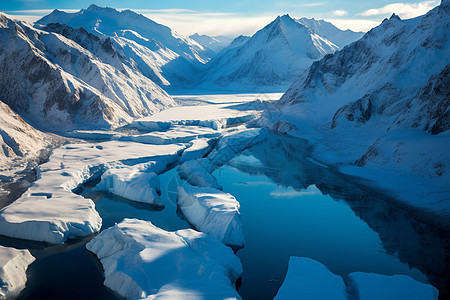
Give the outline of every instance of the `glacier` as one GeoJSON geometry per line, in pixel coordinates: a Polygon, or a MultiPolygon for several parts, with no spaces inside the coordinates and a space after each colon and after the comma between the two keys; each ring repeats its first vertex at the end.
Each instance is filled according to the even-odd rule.
{"type": "Polygon", "coordinates": [[[86,245],[87,249],[95,254],[101,261],[105,275],[105,285],[127,299],[240,299],[234,286],[234,282],[242,272],[242,265],[231,249],[205,234],[188,229],[169,232],[156,227],[152,223],[134,219],[126,219],[120,223],[104,231],[94,238],[86,245]]]}
{"type": "Polygon", "coordinates": [[[240,221],[239,203],[233,196],[228,193],[212,188],[195,187],[186,185],[178,186],[178,205],[183,213],[191,224],[197,229],[217,239],[227,245],[244,246],[244,235],[241,220],[240,221]]]}

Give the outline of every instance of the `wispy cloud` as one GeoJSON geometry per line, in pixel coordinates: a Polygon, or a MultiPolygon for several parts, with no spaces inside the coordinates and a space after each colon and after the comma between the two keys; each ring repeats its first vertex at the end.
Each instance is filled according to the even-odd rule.
{"type": "Polygon", "coordinates": [[[348,15],[348,12],[344,10],[334,10],[336,11],[332,11],[331,14],[334,16],[343,16],[348,15]]]}
{"type": "Polygon", "coordinates": [[[402,18],[411,18],[419,16],[425,14],[440,3],[437,1],[425,1],[418,3],[395,3],[389,4],[379,8],[375,8],[367,10],[357,15],[368,17],[371,16],[391,15],[390,14],[394,13],[398,15],[402,18]]]}
{"type": "Polygon", "coordinates": [[[359,19],[344,19],[340,18],[336,19],[332,18],[325,18],[325,22],[326,21],[330,22],[337,27],[342,30],[346,30],[349,29],[355,31],[366,32],[373,28],[377,26],[382,22],[377,20],[359,19]]]}

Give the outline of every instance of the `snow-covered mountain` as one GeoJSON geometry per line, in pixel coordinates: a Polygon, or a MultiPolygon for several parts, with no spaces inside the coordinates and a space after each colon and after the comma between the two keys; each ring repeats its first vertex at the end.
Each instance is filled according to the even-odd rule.
{"type": "Polygon", "coordinates": [[[59,23],[68,25],[74,28],[83,28],[92,34],[102,37],[110,37],[113,46],[119,53],[128,58],[141,73],[165,89],[179,88],[193,85],[197,79],[198,68],[208,61],[214,53],[204,48],[194,40],[183,36],[163,25],[157,23],[141,15],[129,10],[119,11],[112,8],[105,8],[92,5],[87,9],[83,9],[76,13],[68,13],[56,10],[36,22],[38,24],[44,25],[52,23],[59,23]]]}
{"type": "Polygon", "coordinates": [[[76,128],[109,127],[129,123],[134,117],[142,117],[174,105],[173,99],[157,85],[138,70],[132,62],[128,60],[115,49],[110,38],[92,35],[82,29],[75,29],[54,24],[35,29],[30,23],[13,21],[0,11],[0,61],[1,65],[0,86],[0,98],[14,110],[37,126],[55,131],[62,131],[76,128]]]}
{"type": "Polygon", "coordinates": [[[13,167],[11,164],[21,159],[32,159],[38,156],[39,152],[48,145],[49,139],[48,135],[37,130],[28,124],[19,116],[15,113],[4,103],[0,100],[0,170],[1,174],[6,176],[7,170],[13,167]]]}
{"type": "Polygon", "coordinates": [[[360,39],[364,34],[363,32],[355,32],[348,29],[344,31],[339,29],[331,23],[323,20],[317,20],[313,18],[310,19],[306,18],[295,19],[296,21],[303,25],[307,27],[316,33],[330,41],[336,45],[340,48],[342,48],[351,43],[360,39]]]}
{"type": "Polygon", "coordinates": [[[124,36],[146,46],[150,43],[155,47],[165,47],[183,57],[193,63],[206,63],[209,59],[203,47],[193,40],[188,37],[182,36],[168,27],[157,23],[140,14],[138,14],[130,10],[119,11],[115,9],[107,7],[100,7],[93,4],[86,9],[82,9],[78,12],[74,13],[68,13],[57,10],[37,21],[38,24],[63,23],[75,28],[83,27],[89,32],[97,35],[114,36],[124,36]]]}
{"type": "Polygon", "coordinates": [[[332,55],[328,55],[313,64],[289,89],[274,108],[265,115],[268,126],[281,131],[288,131],[309,138],[316,146],[316,155],[323,161],[340,165],[353,165],[364,166],[365,171],[349,167],[348,172],[355,175],[372,176],[381,186],[395,190],[411,205],[438,211],[450,205],[443,199],[449,195],[443,192],[450,179],[450,154],[447,149],[450,144],[449,81],[450,47],[450,6],[447,0],[424,16],[402,21],[396,14],[384,20],[381,25],[369,31],[364,37],[332,55]],[[400,187],[409,185],[420,186],[422,191],[434,191],[426,195],[415,193],[416,188],[399,192],[400,187]],[[392,175],[391,180],[386,181],[386,173],[380,177],[373,175],[380,170],[392,175]],[[410,175],[414,183],[396,184],[410,175]]]}
{"type": "Polygon", "coordinates": [[[288,15],[280,16],[248,39],[239,37],[223,50],[208,63],[201,87],[216,86],[233,89],[264,88],[275,88],[279,90],[285,90],[297,76],[310,66],[312,62],[339,49],[336,45],[295,20],[288,15]]]}
{"type": "Polygon", "coordinates": [[[225,36],[216,36],[200,35],[197,33],[194,34],[189,37],[194,40],[201,45],[207,50],[212,51],[210,52],[214,55],[227,46],[228,46],[233,39],[225,36]]]}

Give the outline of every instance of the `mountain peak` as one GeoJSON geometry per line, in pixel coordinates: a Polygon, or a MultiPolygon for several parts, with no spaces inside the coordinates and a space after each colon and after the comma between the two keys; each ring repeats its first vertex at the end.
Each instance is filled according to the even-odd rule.
{"type": "Polygon", "coordinates": [[[394,13],[390,16],[389,20],[393,20],[393,19],[397,20],[401,20],[399,16],[394,13]]]}

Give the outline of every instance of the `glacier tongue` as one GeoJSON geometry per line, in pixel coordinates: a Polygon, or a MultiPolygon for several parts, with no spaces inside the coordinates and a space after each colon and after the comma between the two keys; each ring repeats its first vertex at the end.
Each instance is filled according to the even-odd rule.
{"type": "Polygon", "coordinates": [[[105,280],[104,284],[127,299],[241,299],[233,285],[242,272],[242,265],[231,249],[205,234],[188,229],[169,232],[158,228],[149,222],[133,219],[126,219],[120,223],[105,230],[89,242],[86,246],[88,250],[96,254],[102,263],[105,274],[105,280]]]}
{"type": "Polygon", "coordinates": [[[0,299],[12,299],[20,293],[25,286],[27,280],[26,271],[28,267],[35,259],[28,250],[19,250],[14,248],[4,247],[0,245],[0,299]]]}
{"type": "Polygon", "coordinates": [[[240,218],[239,207],[239,203],[232,195],[213,188],[197,188],[186,185],[178,187],[178,204],[181,210],[188,220],[197,229],[219,240],[228,245],[244,246],[244,237],[243,230],[240,218]]]}

